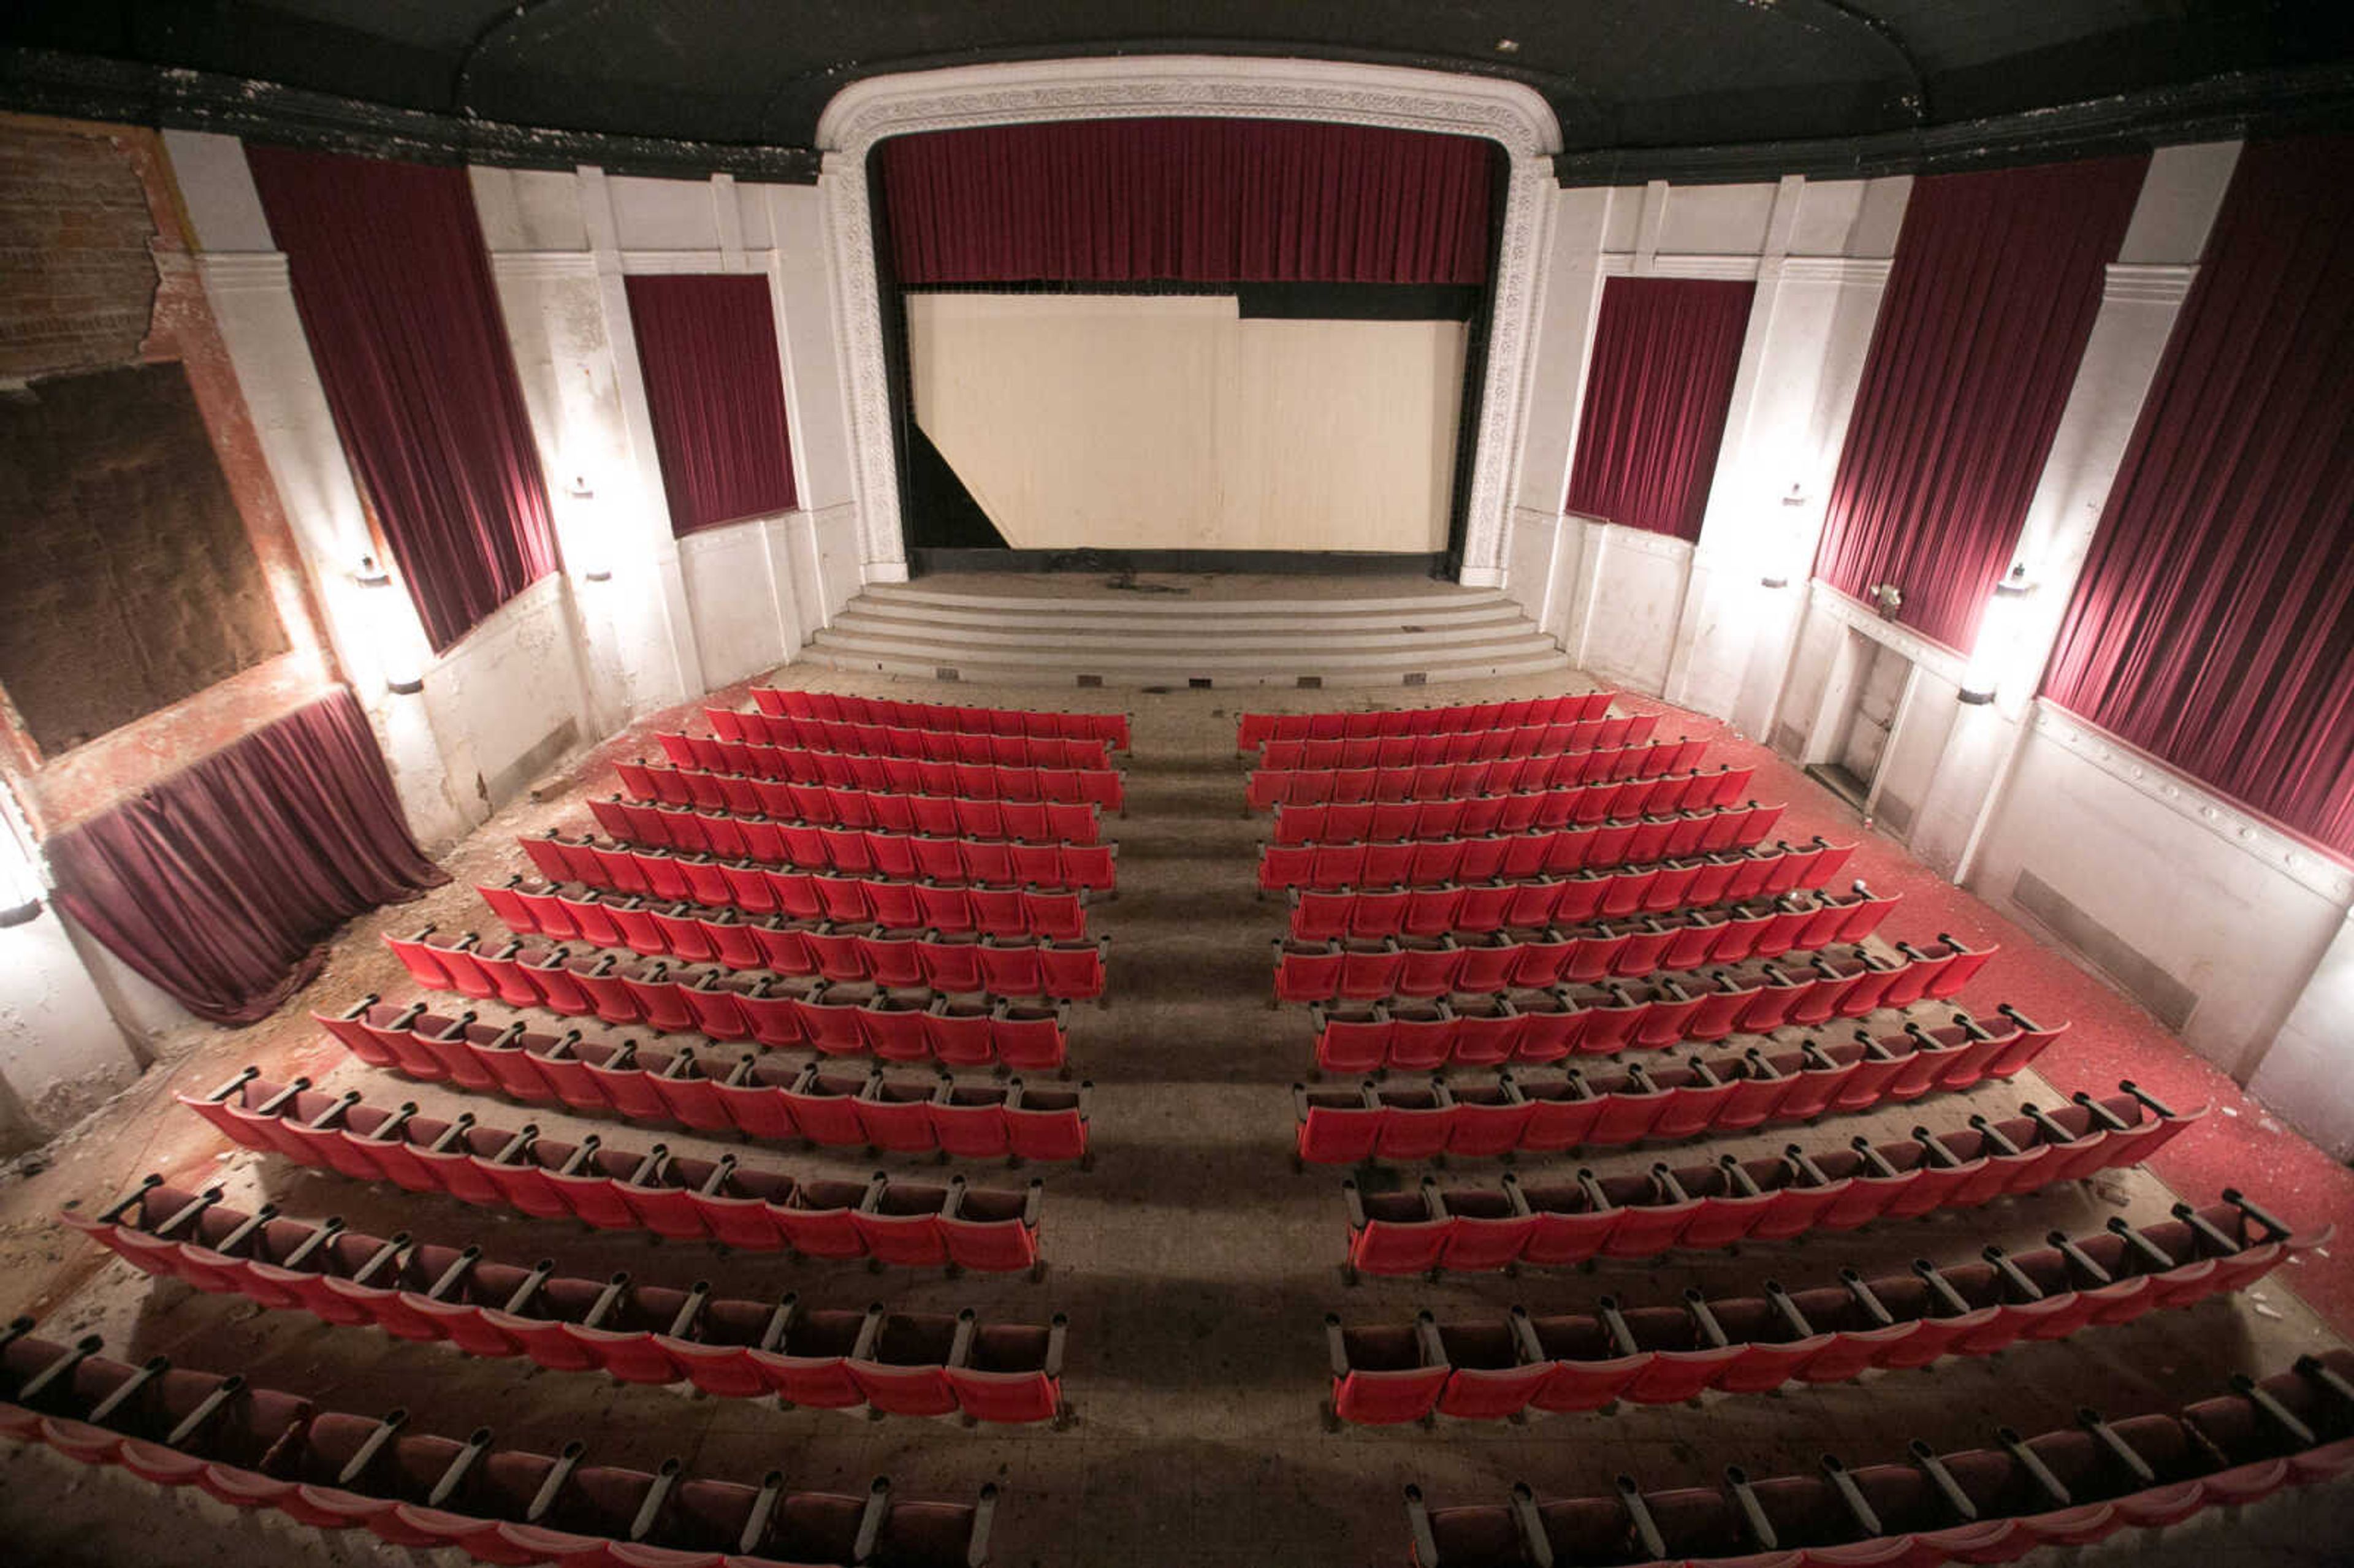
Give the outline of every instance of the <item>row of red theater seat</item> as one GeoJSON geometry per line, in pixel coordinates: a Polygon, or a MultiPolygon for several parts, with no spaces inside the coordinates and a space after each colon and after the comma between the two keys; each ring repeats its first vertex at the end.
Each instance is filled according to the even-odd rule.
{"type": "MultiPolygon", "coordinates": [[[[870,921],[787,921],[772,916],[745,921],[740,911],[684,906],[651,911],[642,924],[628,917],[635,912],[578,898],[564,898],[563,914],[585,939],[679,960],[890,987],[1067,1001],[1103,999],[1109,938],[1092,941],[978,936],[918,926],[887,927],[870,921]],[[614,944],[591,932],[592,913],[613,917],[620,940],[614,944]]],[[[593,959],[567,959],[516,980],[543,989],[542,1004],[568,1014],[582,1012],[579,997],[558,993],[567,973],[588,994],[588,1009],[615,1022],[634,1005],[642,1014],[646,1004],[626,976],[617,987],[605,954],[593,959]]],[[[422,952],[387,937],[405,960],[445,951],[422,952]]],[[[410,965],[420,983],[434,985],[429,970],[410,965]]],[[[529,934],[557,936],[558,932],[523,927],[529,934]]],[[[679,1001],[691,1012],[698,1005],[682,996],[679,1001]]]]}
{"type": "Polygon", "coordinates": [[[1785,808],[1754,803],[1578,828],[1450,840],[1265,846],[1258,869],[1258,890],[1370,888],[1572,875],[1583,870],[1670,861],[1752,847],[1764,841],[1785,808]]]}
{"type": "Polygon", "coordinates": [[[1476,951],[1498,945],[1486,939],[1511,930],[1533,935],[1564,929],[1599,936],[1613,920],[1622,927],[1608,939],[1626,943],[1616,958],[1594,972],[1647,973],[1659,969],[1687,969],[1859,942],[1878,928],[1898,896],[1875,897],[1859,878],[1846,898],[1819,890],[1712,906],[1688,903],[1659,914],[1604,913],[1604,901],[1623,902],[1606,877],[1582,873],[1579,877],[1462,889],[1397,889],[1341,895],[1292,894],[1291,936],[1293,939],[1426,942],[1447,939],[1476,951]],[[1464,893],[1480,893],[1473,916],[1497,916],[1492,924],[1406,929],[1469,907],[1464,893]]]}
{"type": "MultiPolygon", "coordinates": [[[[1001,766],[1098,770],[1110,767],[1110,747],[1100,739],[965,734],[921,729],[907,726],[801,718],[707,707],[704,714],[718,741],[947,762],[991,763],[1001,766]]],[[[681,760],[663,735],[664,747],[674,761],[681,760]]]]}
{"type": "Polygon", "coordinates": [[[1069,1003],[987,995],[955,997],[926,990],[909,997],[857,982],[822,980],[800,989],[771,976],[737,974],[717,969],[673,973],[665,960],[571,959],[566,950],[514,941],[493,956],[473,948],[441,948],[421,938],[387,938],[414,978],[426,988],[626,1027],[643,1025],[662,1033],[693,1033],[724,1044],[748,1041],[769,1049],[807,1048],[832,1054],[1034,1070],[1066,1068],[1069,1003]]]}
{"type": "Polygon", "coordinates": [[[1459,733],[1605,717],[1615,694],[1606,690],[1484,704],[1355,712],[1289,713],[1243,713],[1237,723],[1237,751],[1259,750],[1268,740],[1364,738],[1459,733]]]}
{"type": "Polygon", "coordinates": [[[2065,1028],[2037,1029],[2011,1014],[1990,1030],[1958,1013],[1953,1026],[1877,1038],[1859,1030],[1851,1042],[1822,1045],[1811,1041],[1770,1054],[1759,1048],[1712,1065],[1695,1054],[1681,1064],[1640,1065],[1588,1072],[1572,1067],[1558,1079],[1526,1077],[1508,1072],[1478,1082],[1381,1086],[1369,1079],[1354,1089],[1293,1087],[1297,1128],[1294,1163],[1352,1164],[1377,1159],[1406,1162],[1449,1155],[1474,1157],[1600,1148],[1742,1132],[1767,1123],[1808,1120],[1824,1114],[1855,1112],[2010,1077],[2034,1061],[2065,1028]]]}
{"type": "MultiPolygon", "coordinates": [[[[1508,1062],[1551,1062],[1570,1055],[1611,1055],[1626,1050],[1659,1050],[1687,1042],[1715,1044],[1753,1022],[1776,1027],[1803,1022],[1796,1002],[1838,996],[1836,990],[1819,995],[1776,970],[1770,979],[1763,964],[1747,973],[1719,970],[1693,982],[1706,1006],[1696,1007],[1684,981],[1665,975],[1649,983],[1603,982],[1532,991],[1447,993],[1439,997],[1310,1004],[1319,1070],[1350,1074],[1430,1070],[1447,1065],[1496,1065],[1508,1062]]],[[[1941,941],[1925,951],[1903,944],[1913,960],[1900,977],[1904,990],[1882,994],[1881,1006],[1908,1006],[1931,994],[1925,982],[1941,959],[1962,950],[1941,941]]]]}
{"type": "Polygon", "coordinates": [[[1491,1271],[1517,1264],[1562,1266],[1595,1257],[1650,1258],[1677,1248],[1723,1248],[1749,1238],[1780,1240],[1813,1232],[1851,1229],[1882,1218],[1911,1218],[1935,1209],[1967,1207],[2146,1160],[2207,1109],[2179,1117],[2127,1085],[2126,1093],[1998,1122],[1974,1116],[1968,1128],[1875,1147],[1859,1136],[1847,1148],[1808,1155],[1794,1144],[1780,1157],[1671,1169],[1657,1162],[1648,1174],[1598,1178],[1582,1169],[1573,1183],[1521,1185],[1509,1172],[1496,1188],[1441,1191],[1428,1178],[1414,1191],[1361,1194],[1354,1181],[1343,1184],[1349,1209],[1348,1272],[1400,1275],[1443,1269],[1491,1271]]]}
{"type": "MultiPolygon", "coordinates": [[[[1708,742],[1690,738],[1469,762],[1375,768],[1254,768],[1245,787],[1247,810],[1264,810],[1273,807],[1441,800],[1546,791],[1601,782],[1659,778],[1694,770],[1708,742]]],[[[1725,771],[1754,774],[1754,769],[1728,767],[1725,771]]]]}
{"type": "MultiPolygon", "coordinates": [[[[1451,991],[1489,992],[1513,987],[1535,989],[1671,971],[1685,972],[1857,944],[1878,929],[1897,899],[1876,898],[1860,880],[1847,899],[1821,893],[1708,909],[1691,907],[1659,916],[1551,918],[1487,929],[1403,935],[1356,935],[1327,928],[1306,934],[1297,908],[1292,937],[1273,940],[1279,1001],[1321,1001],[1332,996],[1437,995],[1451,991]]],[[[1403,924],[1412,894],[1367,895],[1368,925],[1403,924]]],[[[1354,919],[1362,906],[1322,903],[1314,909],[1319,920],[1354,919]]],[[[1537,888],[1529,903],[1561,902],[1556,889],[1537,888]]]]}
{"type": "Polygon", "coordinates": [[[615,842],[682,854],[818,873],[948,885],[1017,885],[1035,889],[1082,889],[1109,892],[1116,885],[1117,844],[950,837],[876,829],[770,821],[764,818],[637,806],[615,800],[589,801],[595,821],[615,842]]]}
{"type": "Polygon", "coordinates": [[[664,1051],[528,1031],[522,1022],[500,1025],[427,1013],[421,1002],[404,1008],[365,1002],[336,1017],[313,1014],[355,1057],[410,1078],[583,1112],[604,1112],[640,1123],[673,1123],[710,1135],[979,1159],[1090,1162],[1086,1083],[1077,1089],[1026,1088],[1018,1077],[1006,1084],[959,1085],[945,1074],[916,1081],[888,1079],[878,1067],[863,1075],[827,1073],[818,1065],[744,1053],[723,1069],[709,1068],[688,1046],[664,1051]]]}
{"type": "Polygon", "coordinates": [[[1038,1268],[1037,1223],[1043,1183],[1034,1180],[1026,1192],[971,1189],[960,1176],[945,1186],[893,1182],[879,1173],[867,1183],[807,1179],[741,1167],[732,1154],[713,1161],[672,1155],[659,1143],[644,1153],[539,1139],[531,1126],[518,1131],[478,1127],[471,1112],[449,1123],[309,1092],[302,1078],[285,1086],[260,1080],[248,1071],[207,1097],[179,1099],[239,1143],[364,1181],[388,1181],[408,1192],[446,1193],[466,1202],[614,1230],[643,1230],[675,1240],[708,1240],[748,1251],[790,1250],[811,1257],[864,1257],[904,1266],[956,1266],[1000,1272],[1038,1268]]]}
{"type": "Polygon", "coordinates": [[[1094,804],[1104,810],[1121,810],[1125,800],[1122,776],[1116,768],[1047,768],[870,756],[808,748],[757,746],[704,736],[663,734],[657,736],[671,765],[666,768],[638,762],[616,764],[625,780],[631,780],[631,768],[642,768],[646,784],[672,804],[705,804],[690,775],[731,776],[875,792],[1094,804]],[[686,794],[675,793],[684,779],[686,794]]]}
{"type": "Polygon", "coordinates": [[[158,1487],[193,1486],[234,1510],[269,1510],[315,1530],[365,1529],[394,1546],[423,1550],[453,1548],[486,1563],[557,1562],[571,1568],[756,1568],[889,1562],[896,1568],[981,1568],[987,1559],[997,1488],[984,1485],[975,1504],[892,1500],[888,1480],[877,1478],[864,1497],[787,1490],[781,1472],[771,1471],[757,1487],[687,1476],[681,1459],[665,1459],[656,1472],[585,1463],[585,1444],[573,1443],[556,1457],[497,1446],[486,1426],[461,1441],[410,1430],[405,1408],[377,1419],[317,1410],[309,1399],[153,1358],[139,1368],[101,1356],[95,1334],[67,1346],[32,1337],[33,1320],[22,1318],[0,1332],[0,1436],[42,1445],[80,1464],[118,1467],[158,1487]]]}
{"type": "Polygon", "coordinates": [[[2323,1481],[2354,1470],[2354,1351],[2299,1358],[2293,1372],[2256,1382],[2236,1377],[2232,1393],[2179,1410],[2108,1422],[2086,1407],[2073,1426],[2023,1439],[2009,1427],[1997,1428],[1995,1446],[1939,1455],[1917,1439],[1898,1462],[1850,1468],[1826,1454],[1818,1474],[1752,1479],[1738,1464],[1725,1467],[1723,1485],[1647,1492],[1632,1476],[1619,1475],[1614,1495],[1543,1501],[1521,1483],[1504,1504],[1429,1509],[1416,1485],[1405,1489],[1416,1568],[1524,1568],[1529,1563],[1659,1568],[1706,1562],[1795,1568],[1851,1568],[1862,1563],[1934,1568],[1945,1563],[2007,1563],[2045,1547],[2073,1552],[2125,1529],[2160,1529],[2211,1507],[2239,1508],[2287,1487],[2323,1481]]]}
{"type": "Polygon", "coordinates": [[[1610,750],[1647,743],[1656,735],[1660,718],[1655,715],[1631,715],[1441,735],[1345,739],[1269,739],[1260,750],[1259,768],[1273,770],[1417,768],[1610,750]]]}
{"type": "Polygon", "coordinates": [[[981,1324],[970,1308],[953,1315],[804,1309],[792,1293],[775,1302],[718,1297],[705,1280],[686,1290],[635,1282],[626,1273],[603,1281],[557,1274],[553,1259],[531,1268],[482,1257],[481,1246],[454,1247],[279,1217],[273,1206],[249,1215],[222,1203],[220,1188],[190,1193],[154,1178],[95,1220],[67,1212],[59,1217],[151,1276],[177,1278],[208,1293],[242,1295],[272,1310],[302,1309],[337,1326],[376,1326],[397,1340],[450,1342],[467,1354],[492,1359],[525,1356],[550,1371],[606,1372],[625,1383],[687,1383],[716,1397],[779,1397],[789,1404],[930,1417],[955,1414],[995,1423],[1043,1422],[1059,1414],[1066,1325],[981,1324]]]}
{"type": "Polygon", "coordinates": [[[1117,750],[1129,749],[1129,716],[1123,713],[1076,713],[1021,709],[993,709],[878,698],[786,688],[754,687],[750,694],[758,711],[778,715],[856,723],[908,725],[918,728],[959,733],[1099,739],[1117,750]]]}
{"type": "MultiPolygon", "coordinates": [[[[1116,845],[1038,844],[991,840],[941,839],[863,829],[815,827],[690,812],[653,813],[664,820],[646,830],[672,835],[671,841],[634,848],[627,837],[611,849],[557,856],[578,878],[591,863],[623,891],[666,897],[672,885],[695,886],[680,866],[700,863],[701,882],[707,891],[733,885],[716,867],[732,865],[740,872],[783,868],[800,873],[949,885],[1057,891],[1110,891],[1116,883],[1116,845]]],[[[546,837],[520,836],[525,848],[561,843],[560,832],[551,829],[546,837]]],[[[534,854],[544,874],[554,861],[534,854]]],[[[634,833],[640,825],[624,821],[620,826],[634,833]]],[[[612,829],[604,813],[597,813],[600,826],[612,829]]]]}
{"type": "Polygon", "coordinates": [[[688,861],[532,840],[535,868],[547,871],[546,885],[535,889],[516,876],[502,887],[477,885],[493,908],[515,929],[640,950],[686,954],[706,944],[688,930],[694,923],[724,915],[730,920],[774,916],[790,920],[935,930],[951,934],[1081,941],[1086,933],[1086,894],[1010,887],[937,885],[688,861]],[[615,884],[625,874],[661,887],[658,893],[637,895],[615,884]],[[570,876],[574,866],[592,868],[593,882],[570,876]],[[582,884],[567,894],[566,882],[582,884]]]}
{"type": "Polygon", "coordinates": [[[994,798],[896,792],[749,778],[620,762],[616,772],[635,810],[687,810],[806,823],[952,837],[1092,844],[1100,839],[1100,809],[1093,801],[1011,800],[994,798]]]}
{"type": "Polygon", "coordinates": [[[2178,1203],[2173,1220],[2141,1228],[2115,1218],[2105,1232],[2074,1240],[2052,1232],[2052,1245],[2014,1255],[1988,1246],[1978,1260],[1941,1270],[1923,1260],[1906,1274],[1867,1279],[1852,1268],[1840,1271],[1840,1284],[1787,1291],[1769,1279],[1763,1295],[1708,1300],[1692,1289],[1678,1306],[1624,1305],[1606,1294],[1592,1313],[1534,1317],[1517,1305],[1505,1319],[1439,1323],[1426,1310],[1412,1323],[1343,1328],[1337,1314],[1325,1319],[1332,1381],[1327,1416],[1338,1422],[1387,1425],[1442,1414],[1462,1419],[1510,1419],[1531,1408],[1560,1414],[1596,1410],[1614,1402],[1675,1404],[1707,1392],[1761,1393],[1791,1382],[1840,1383],[1869,1370],[1916,1369],[1944,1356],[1989,1356],[2017,1342],[2061,1340],[2087,1326],[2114,1326],[2249,1287],[2291,1256],[2327,1244],[2335,1227],[2299,1236],[2228,1189],[2223,1202],[2199,1211],[2178,1203]]]}
{"type": "Polygon", "coordinates": [[[1367,842],[1431,841],[1597,826],[1611,821],[1713,809],[1739,802],[1753,779],[1755,768],[1725,768],[1711,773],[1694,771],[1655,778],[1567,786],[1546,789],[1436,800],[1277,806],[1272,842],[1286,845],[1367,842]]]}
{"type": "Polygon", "coordinates": [[[1852,855],[1854,845],[1831,846],[1819,836],[1807,845],[1794,848],[1786,842],[1604,871],[1586,869],[1571,875],[1441,883],[1428,885],[1363,885],[1331,890],[1303,887],[1288,890],[1292,935],[1308,939],[1492,932],[1509,927],[1534,928],[1600,918],[1618,919],[1682,909],[1702,910],[1827,887],[1852,855]]]}
{"type": "MultiPolygon", "coordinates": [[[[1446,938],[1319,944],[1276,942],[1275,1002],[1490,996],[1503,991],[1534,992],[1517,1030],[1506,1010],[1490,1004],[1460,1009],[1451,1033],[1489,1029],[1515,1033],[1537,1060],[1574,1051],[1598,1055],[1627,1048],[1657,1048],[1686,1039],[1713,1042],[1738,1032],[1764,1033],[1789,1023],[1808,1026],[1957,993],[1995,949],[1968,950],[1946,938],[1920,948],[1903,943],[1904,957],[1892,963],[1854,947],[1844,955],[1816,953],[1804,967],[1763,960],[1709,970],[1705,979],[1659,972],[1638,990],[1593,971],[1619,948],[1615,937],[1585,938],[1550,931],[1516,944],[1507,932],[1467,948],[1446,938]],[[1564,984],[1604,988],[1580,1001],[1558,993],[1564,984]]],[[[1445,1026],[1450,1021],[1424,1012],[1408,1015],[1416,1022],[1445,1026]]]]}

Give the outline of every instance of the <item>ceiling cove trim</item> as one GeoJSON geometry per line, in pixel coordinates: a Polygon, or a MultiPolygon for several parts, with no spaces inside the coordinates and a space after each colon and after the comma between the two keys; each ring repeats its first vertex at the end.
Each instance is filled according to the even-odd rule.
{"type": "Polygon", "coordinates": [[[821,113],[817,132],[835,270],[837,327],[844,354],[864,557],[870,581],[906,569],[866,163],[873,147],[894,135],[1013,123],[1165,116],[1276,119],[1371,125],[1480,137],[1499,143],[1511,158],[1511,176],[1497,261],[1486,376],[1467,509],[1462,581],[1477,585],[1501,581],[1536,302],[1561,132],[1552,107],[1534,90],[1518,83],[1413,69],[1317,60],[1156,56],[1013,62],[873,77],[845,87],[821,113]]]}

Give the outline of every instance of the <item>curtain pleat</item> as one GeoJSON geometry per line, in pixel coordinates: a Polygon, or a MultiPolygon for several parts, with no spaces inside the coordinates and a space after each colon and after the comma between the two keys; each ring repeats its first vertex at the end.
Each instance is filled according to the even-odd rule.
{"type": "Polygon", "coordinates": [[[1247,120],[1140,119],[989,127],[891,138],[881,148],[884,198],[897,281],[911,286],[993,282],[1336,282],[1476,285],[1486,281],[1491,163],[1490,143],[1473,138],[1373,127],[1247,120]]]}
{"type": "Polygon", "coordinates": [[[2043,694],[2079,715],[2339,853],[2354,857],[2354,137],[2253,143],[2243,150],[2198,272],[2143,408],[2055,644],[2043,694]]]}
{"type": "Polygon", "coordinates": [[[436,652],[447,648],[514,595],[556,568],[557,556],[545,482],[464,170],[249,144],[246,154],[275,240],[287,256],[294,299],[336,427],[436,652]]]}
{"type": "Polygon", "coordinates": [[[2106,265],[2116,257],[2148,160],[2137,156],[1916,179],[1833,483],[1814,575],[1857,599],[1885,581],[1903,590],[1901,622],[1967,654],[1994,585],[2006,573],[2100,304],[2106,265]]]}
{"type": "Polygon", "coordinates": [[[349,692],[342,688],[213,754],[101,815],[44,842],[62,906],[111,951],[202,1018],[240,1024],[265,1017],[318,970],[325,941],[347,918],[381,904],[406,900],[448,879],[411,838],[367,719],[349,692]]]}
{"type": "Polygon", "coordinates": [[[772,305],[767,278],[748,275],[642,275],[625,279],[629,304],[673,535],[680,535],[726,523],[787,510],[795,503],[794,480],[772,305]]]}
{"type": "Polygon", "coordinates": [[[1613,278],[1605,285],[1566,503],[1570,511],[1693,541],[1700,535],[1755,291],[1751,281],[1613,278]]]}

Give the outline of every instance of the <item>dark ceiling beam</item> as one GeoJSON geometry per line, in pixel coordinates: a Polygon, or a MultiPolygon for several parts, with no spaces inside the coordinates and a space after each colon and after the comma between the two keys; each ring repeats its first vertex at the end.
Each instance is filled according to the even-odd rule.
{"type": "Polygon", "coordinates": [[[1810,0],[1811,4],[1852,26],[1864,29],[1896,59],[1905,78],[1908,89],[1905,98],[1910,118],[1915,126],[1930,124],[1934,119],[1934,108],[1927,74],[1903,35],[1887,19],[1850,0],[1810,0]]]}
{"type": "Polygon", "coordinates": [[[474,63],[492,40],[530,15],[556,4],[557,0],[514,0],[514,4],[479,26],[466,44],[451,73],[448,105],[454,113],[472,114],[467,100],[474,63]]]}
{"type": "Polygon", "coordinates": [[[1755,182],[1792,175],[1829,178],[1964,171],[2112,154],[2156,146],[2243,136],[2354,131],[2354,65],[2336,64],[2296,70],[2242,73],[2195,83],[1985,120],[1858,137],[1712,146],[1605,150],[1562,154],[1553,161],[1561,185],[1574,186],[1639,184],[1653,180],[1694,184],[1755,182]]]}
{"type": "Polygon", "coordinates": [[[468,162],[504,166],[561,169],[593,164],[613,173],[701,177],[717,172],[769,183],[815,184],[820,158],[812,149],[744,145],[547,129],[385,106],[246,79],[39,50],[0,48],[0,108],[59,117],[224,133],[289,145],[443,164],[468,162]]]}

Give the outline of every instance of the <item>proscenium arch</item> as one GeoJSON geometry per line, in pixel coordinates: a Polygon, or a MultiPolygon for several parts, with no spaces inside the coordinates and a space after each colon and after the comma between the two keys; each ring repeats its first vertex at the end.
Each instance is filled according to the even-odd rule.
{"type": "Polygon", "coordinates": [[[869,183],[868,154],[885,138],[919,132],[1030,122],[1150,117],[1247,118],[1350,123],[1479,137],[1498,144],[1508,158],[1507,198],[1497,247],[1486,363],[1465,506],[1460,581],[1475,588],[1501,586],[1550,195],[1554,184],[1550,160],[1562,145],[1556,117],[1540,93],[1516,83],[1423,69],[1307,60],[1168,56],[1019,62],[874,77],[847,87],[829,102],[817,125],[834,270],[836,325],[843,360],[864,581],[902,582],[907,576],[869,183]]]}

